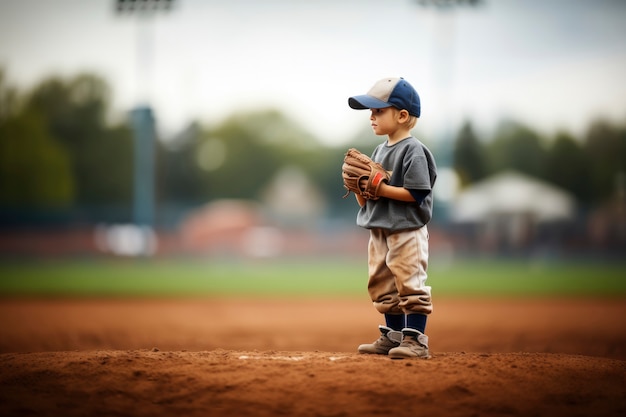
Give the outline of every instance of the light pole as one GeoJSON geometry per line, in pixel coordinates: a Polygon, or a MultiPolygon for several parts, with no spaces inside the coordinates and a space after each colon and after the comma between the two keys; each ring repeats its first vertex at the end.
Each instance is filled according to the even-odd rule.
{"type": "MultiPolygon", "coordinates": [[[[438,195],[435,201],[436,218],[444,223],[448,223],[449,205],[458,183],[457,176],[453,169],[453,133],[450,121],[450,100],[451,93],[450,89],[453,83],[453,67],[455,52],[455,29],[454,22],[451,18],[446,26],[442,18],[436,22],[437,27],[433,35],[434,43],[434,49],[437,54],[434,64],[434,72],[436,76],[436,83],[441,102],[441,126],[437,126],[438,144],[437,148],[438,182],[438,195]]],[[[440,16],[453,13],[456,8],[463,6],[473,7],[482,4],[484,0],[413,0],[418,6],[434,8],[440,16]]]]}
{"type": "Polygon", "coordinates": [[[149,29],[149,20],[157,13],[171,10],[174,0],[116,0],[116,12],[120,15],[129,15],[136,16],[138,20],[136,44],[136,84],[137,103],[135,107],[130,113],[134,142],[133,222],[140,234],[139,241],[141,246],[136,252],[141,255],[150,255],[153,251],[154,232],[153,231],[155,207],[155,150],[156,132],[154,115],[150,103],[152,64],[152,35],[149,29]]]}

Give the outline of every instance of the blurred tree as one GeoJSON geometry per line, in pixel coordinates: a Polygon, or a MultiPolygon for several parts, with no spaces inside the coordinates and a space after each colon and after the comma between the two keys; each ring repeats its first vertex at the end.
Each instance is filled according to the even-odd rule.
{"type": "Polygon", "coordinates": [[[598,120],[591,125],[586,135],[584,149],[586,163],[589,167],[590,182],[590,200],[595,203],[602,202],[613,196],[616,190],[619,175],[623,175],[626,171],[626,128],[618,128],[605,121],[598,120]]]}
{"type": "MultiPolygon", "coordinates": [[[[214,129],[204,132],[196,146],[194,153],[194,162],[200,173],[200,179],[203,185],[203,195],[206,199],[223,198],[255,198],[262,187],[277,171],[285,160],[284,156],[287,151],[282,147],[289,144],[278,144],[279,139],[271,138],[266,124],[262,120],[264,115],[258,113],[235,114],[214,129]]],[[[273,114],[264,113],[266,117],[271,117],[276,125],[272,128],[277,132],[281,132],[281,127],[285,127],[286,121],[273,114]]],[[[291,141],[296,141],[295,136],[291,141]]]]}
{"type": "Polygon", "coordinates": [[[590,194],[590,165],[586,162],[581,143],[567,133],[559,132],[547,152],[545,163],[545,179],[554,184],[570,192],[576,197],[579,202],[583,202],[588,201],[590,194]]]}
{"type": "Polygon", "coordinates": [[[90,142],[93,132],[104,128],[106,111],[108,106],[110,93],[109,88],[105,82],[95,75],[83,74],[66,81],[55,76],[44,80],[32,90],[26,104],[27,108],[35,109],[45,115],[50,129],[56,136],[70,147],[90,142]]]}
{"type": "Polygon", "coordinates": [[[63,148],[50,135],[45,126],[44,120],[36,113],[20,112],[18,91],[8,83],[4,70],[0,69],[0,206],[7,208],[65,207],[69,205],[73,198],[74,186],[69,157],[63,148]]]}
{"type": "Polygon", "coordinates": [[[69,155],[76,189],[74,202],[78,205],[89,205],[105,203],[129,203],[132,191],[132,133],[128,127],[115,127],[111,128],[106,125],[106,114],[109,104],[110,93],[108,85],[96,75],[83,74],[66,81],[55,76],[43,81],[32,90],[25,103],[25,111],[37,113],[41,115],[51,136],[58,139],[69,155]]]}
{"type": "Polygon", "coordinates": [[[158,189],[159,200],[177,204],[177,205],[186,204],[196,205],[207,201],[201,180],[203,173],[195,155],[199,143],[203,134],[202,130],[198,123],[193,122],[180,134],[170,140],[160,154],[158,189]]]}
{"type": "Polygon", "coordinates": [[[40,115],[32,113],[25,113],[0,121],[0,206],[7,208],[59,208],[71,205],[74,195],[74,179],[71,172],[69,157],[62,146],[50,136],[40,115]]]}
{"type": "Polygon", "coordinates": [[[239,134],[248,137],[255,137],[255,142],[271,147],[280,154],[297,152],[302,149],[311,149],[319,146],[317,140],[310,134],[302,129],[302,127],[289,118],[283,113],[275,109],[268,109],[259,111],[243,112],[234,114],[224,121],[221,127],[225,129],[229,129],[236,125],[239,134]]]}
{"type": "Polygon", "coordinates": [[[485,147],[478,139],[473,130],[471,123],[466,121],[462,126],[456,139],[453,152],[453,166],[460,178],[462,187],[482,179],[487,175],[487,157],[485,147]]]}
{"type": "Polygon", "coordinates": [[[199,205],[211,200],[226,198],[259,199],[266,195],[267,188],[280,172],[295,172],[294,168],[305,175],[325,202],[324,206],[328,214],[335,215],[349,211],[353,215],[356,208],[353,201],[347,202],[341,198],[345,191],[342,185],[340,170],[345,150],[322,146],[316,139],[284,115],[274,110],[263,110],[254,112],[236,113],[215,127],[202,128],[197,124],[193,124],[169,143],[164,156],[161,197],[177,205],[199,205]]]}
{"type": "Polygon", "coordinates": [[[4,68],[0,68],[0,123],[1,123],[10,117],[15,115],[18,109],[18,94],[17,89],[10,85],[7,78],[4,68]]]}
{"type": "Polygon", "coordinates": [[[311,155],[319,152],[320,148],[313,137],[292,121],[276,110],[259,111],[234,114],[215,127],[201,129],[196,123],[192,125],[171,143],[164,162],[164,198],[190,202],[204,202],[219,198],[237,198],[256,199],[263,188],[280,169],[287,165],[298,165],[309,175],[317,168],[317,164],[311,164],[311,155]]]}
{"type": "Polygon", "coordinates": [[[539,135],[529,128],[513,122],[505,122],[497,131],[493,141],[487,147],[490,166],[490,173],[493,173],[505,170],[516,170],[525,174],[539,178],[543,178],[543,170],[545,158],[545,150],[542,145],[542,139],[539,135]]]}

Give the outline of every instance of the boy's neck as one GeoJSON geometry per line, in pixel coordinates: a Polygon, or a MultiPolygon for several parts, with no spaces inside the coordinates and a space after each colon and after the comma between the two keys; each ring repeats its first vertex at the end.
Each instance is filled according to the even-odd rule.
{"type": "Polygon", "coordinates": [[[388,135],[387,144],[390,146],[394,145],[399,142],[411,136],[411,131],[408,129],[400,129],[388,135]]]}

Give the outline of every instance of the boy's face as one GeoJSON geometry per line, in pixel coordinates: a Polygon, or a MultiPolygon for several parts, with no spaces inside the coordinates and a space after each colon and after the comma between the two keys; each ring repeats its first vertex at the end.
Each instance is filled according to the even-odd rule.
{"type": "Polygon", "coordinates": [[[397,111],[392,107],[386,107],[388,108],[376,109],[370,109],[371,113],[370,119],[372,128],[376,135],[388,135],[398,129],[397,118],[397,111]]]}

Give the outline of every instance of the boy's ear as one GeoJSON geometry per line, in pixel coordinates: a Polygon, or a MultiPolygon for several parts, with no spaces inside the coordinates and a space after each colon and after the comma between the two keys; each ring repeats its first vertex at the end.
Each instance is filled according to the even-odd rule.
{"type": "Polygon", "coordinates": [[[408,111],[403,109],[404,110],[400,110],[399,114],[399,118],[401,122],[403,122],[409,119],[409,115],[410,116],[408,111]]]}

